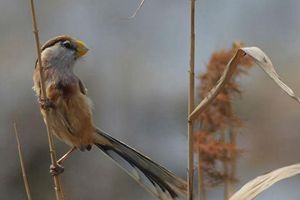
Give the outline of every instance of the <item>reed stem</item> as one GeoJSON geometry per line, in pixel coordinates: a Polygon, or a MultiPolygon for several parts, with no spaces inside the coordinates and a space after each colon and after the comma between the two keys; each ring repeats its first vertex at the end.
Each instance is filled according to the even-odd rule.
{"type": "MultiPolygon", "coordinates": [[[[189,82],[188,103],[188,114],[190,115],[192,112],[194,108],[194,95],[195,87],[194,78],[195,56],[195,0],[191,0],[190,15],[190,49],[189,78],[189,82]]],[[[193,184],[194,168],[193,170],[194,163],[193,150],[194,152],[193,143],[193,122],[190,120],[188,120],[188,188],[187,199],[189,200],[193,200],[193,184]]]]}
{"type": "Polygon", "coordinates": [[[18,151],[19,158],[21,167],[22,175],[25,187],[25,189],[27,197],[28,200],[32,200],[32,198],[31,194],[28,180],[25,168],[22,152],[21,146],[19,138],[19,136],[17,128],[16,122],[13,123],[15,135],[17,143],[18,151]]]}
{"type": "MultiPolygon", "coordinates": [[[[34,0],[30,0],[31,12],[32,13],[33,31],[35,38],[37,55],[38,59],[39,71],[40,76],[41,92],[41,98],[47,98],[46,95],[46,90],[44,80],[44,76],[41,58],[41,53],[39,37],[37,25],[36,14],[35,9],[34,0]]],[[[51,124],[51,118],[47,110],[45,110],[45,114],[44,118],[45,118],[48,140],[50,155],[52,165],[56,166],[57,164],[57,160],[55,148],[53,142],[53,136],[49,125],[51,124]]],[[[54,183],[55,187],[54,187],[57,200],[63,200],[64,198],[60,176],[53,176],[54,183]]]]}

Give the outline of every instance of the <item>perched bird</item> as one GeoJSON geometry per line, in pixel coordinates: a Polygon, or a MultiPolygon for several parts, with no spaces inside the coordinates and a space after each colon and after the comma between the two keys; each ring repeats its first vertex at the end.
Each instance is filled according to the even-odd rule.
{"type": "Polygon", "coordinates": [[[116,162],[120,166],[132,177],[147,190],[153,194],[157,199],[166,200],[172,200],[186,194],[187,186],[186,182],[169,171],[142,154],[99,129],[95,126],[92,118],[91,101],[87,95],[86,90],[81,80],[74,74],[73,69],[75,62],[87,53],[88,49],[83,42],[66,35],[62,35],[51,39],[42,46],[41,53],[41,59],[45,80],[46,98],[41,99],[41,87],[39,70],[40,66],[38,62],[36,62],[33,78],[34,84],[33,88],[39,99],[41,112],[44,118],[46,110],[51,118],[50,128],[55,136],[70,146],[72,148],[58,161],[56,166],[50,166],[50,173],[55,176],[63,172],[62,162],[75,150],[78,149],[82,151],[91,149],[92,145],[95,145],[116,162]]]}

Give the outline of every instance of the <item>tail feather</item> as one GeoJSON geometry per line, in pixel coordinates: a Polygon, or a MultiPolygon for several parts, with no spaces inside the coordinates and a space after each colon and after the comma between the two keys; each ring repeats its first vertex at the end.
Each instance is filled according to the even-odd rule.
{"type": "Polygon", "coordinates": [[[97,133],[95,145],[99,147],[102,151],[116,162],[120,166],[132,177],[140,184],[151,193],[158,199],[163,200],[172,200],[177,199],[179,195],[185,195],[187,190],[187,186],[186,182],[169,171],[157,164],[152,160],[123,143],[113,138],[104,132],[96,128],[96,133],[97,133]],[[102,140],[107,140],[108,142],[103,143],[102,140]]]}

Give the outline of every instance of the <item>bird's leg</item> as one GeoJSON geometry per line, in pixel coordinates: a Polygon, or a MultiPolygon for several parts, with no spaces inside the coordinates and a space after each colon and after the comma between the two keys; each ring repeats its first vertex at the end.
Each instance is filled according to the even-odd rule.
{"type": "Polygon", "coordinates": [[[47,98],[43,98],[39,97],[38,100],[39,103],[41,108],[44,110],[47,110],[51,108],[55,108],[55,104],[50,100],[47,98]]]}
{"type": "Polygon", "coordinates": [[[71,154],[72,152],[76,150],[76,147],[72,147],[69,151],[62,156],[57,162],[57,164],[61,165],[71,154]]]}
{"type": "Polygon", "coordinates": [[[51,163],[50,168],[50,173],[52,176],[56,176],[64,172],[64,168],[61,164],[70,156],[72,152],[76,150],[76,147],[73,147],[65,154],[57,161],[56,165],[52,165],[51,163]]]}

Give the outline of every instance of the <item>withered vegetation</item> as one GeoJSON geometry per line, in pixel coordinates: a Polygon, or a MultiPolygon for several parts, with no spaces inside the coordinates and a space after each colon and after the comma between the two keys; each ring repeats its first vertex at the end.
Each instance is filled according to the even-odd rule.
{"type": "MultiPolygon", "coordinates": [[[[206,110],[200,114],[198,119],[200,126],[195,135],[195,151],[198,152],[200,160],[199,163],[203,175],[202,179],[205,186],[214,186],[227,181],[233,182],[232,181],[236,180],[235,173],[235,162],[237,155],[240,151],[235,141],[235,138],[237,131],[242,125],[240,118],[235,114],[232,102],[234,96],[243,94],[237,81],[237,77],[243,74],[246,74],[247,70],[253,66],[253,60],[249,57],[246,56],[241,59],[231,79],[206,110]]],[[[209,64],[208,63],[206,72],[198,77],[200,81],[200,86],[198,93],[202,100],[214,86],[220,78],[226,66],[230,60],[235,54],[238,49],[243,45],[239,42],[234,42],[232,48],[227,50],[223,49],[212,54],[209,64]]]]}

